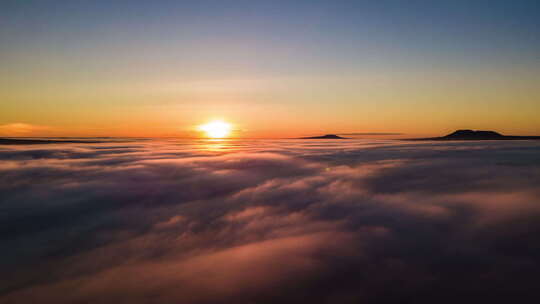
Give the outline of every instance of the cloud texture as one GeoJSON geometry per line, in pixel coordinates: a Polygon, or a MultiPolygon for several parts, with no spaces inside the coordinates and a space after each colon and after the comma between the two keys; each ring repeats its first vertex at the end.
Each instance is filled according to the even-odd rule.
{"type": "Polygon", "coordinates": [[[60,144],[0,147],[0,215],[2,247],[0,265],[3,270],[0,288],[0,303],[456,303],[514,303],[538,302],[537,277],[540,272],[540,144],[535,142],[430,143],[387,141],[145,141],[93,144],[60,144]]]}

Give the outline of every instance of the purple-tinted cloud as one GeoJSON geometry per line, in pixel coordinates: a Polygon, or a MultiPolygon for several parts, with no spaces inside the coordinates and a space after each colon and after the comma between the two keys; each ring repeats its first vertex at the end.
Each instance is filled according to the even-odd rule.
{"type": "Polygon", "coordinates": [[[0,293],[0,303],[251,303],[388,303],[521,302],[536,297],[536,276],[540,271],[540,158],[540,146],[533,142],[493,143],[412,143],[393,141],[352,141],[324,144],[299,141],[172,141],[117,143],[3,147],[0,151],[0,233],[4,250],[0,254],[3,277],[0,293]]]}

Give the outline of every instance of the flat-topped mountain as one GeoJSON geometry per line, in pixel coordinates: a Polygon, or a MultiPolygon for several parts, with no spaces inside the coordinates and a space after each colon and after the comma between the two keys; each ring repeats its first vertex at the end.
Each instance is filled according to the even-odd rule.
{"type": "Polygon", "coordinates": [[[444,137],[444,138],[451,139],[458,139],[462,140],[467,139],[500,139],[504,137],[503,135],[497,132],[493,131],[483,131],[477,130],[479,131],[471,130],[458,130],[454,132],[445,136],[444,137]]]}
{"type": "Polygon", "coordinates": [[[413,139],[416,140],[540,140],[540,136],[523,136],[503,135],[497,132],[493,131],[471,130],[458,130],[454,132],[447,135],[441,137],[423,138],[413,139]]]}
{"type": "Polygon", "coordinates": [[[327,135],[320,136],[308,137],[303,137],[299,139],[346,139],[346,138],[333,134],[325,134],[327,135]]]}

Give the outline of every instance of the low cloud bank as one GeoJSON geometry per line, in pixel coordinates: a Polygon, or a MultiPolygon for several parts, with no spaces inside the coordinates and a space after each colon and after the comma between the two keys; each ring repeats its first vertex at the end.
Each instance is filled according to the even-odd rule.
{"type": "Polygon", "coordinates": [[[145,141],[126,144],[64,145],[0,147],[0,215],[2,247],[0,265],[4,271],[0,291],[0,303],[408,303],[497,303],[537,301],[536,283],[540,265],[540,146],[533,142],[493,143],[413,143],[386,141],[363,141],[327,144],[292,141],[145,141]]]}

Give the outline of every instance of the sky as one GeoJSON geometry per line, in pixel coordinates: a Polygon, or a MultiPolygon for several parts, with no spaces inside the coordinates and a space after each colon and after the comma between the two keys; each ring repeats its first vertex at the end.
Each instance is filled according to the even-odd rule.
{"type": "Polygon", "coordinates": [[[367,140],[320,141],[294,140],[147,140],[4,146],[0,149],[0,231],[2,280],[0,286],[0,303],[146,303],[224,304],[229,303],[302,303],[317,304],[340,303],[539,303],[538,274],[540,270],[540,141],[427,142],[423,141],[367,140]]]}
{"type": "Polygon", "coordinates": [[[274,138],[335,133],[402,133],[408,136],[441,135],[457,129],[486,129],[514,135],[540,135],[540,4],[536,1],[463,0],[451,1],[134,1],[6,1],[0,4],[0,136],[149,136],[198,137],[197,126],[215,119],[227,121],[234,126],[233,137],[274,138]]]}

